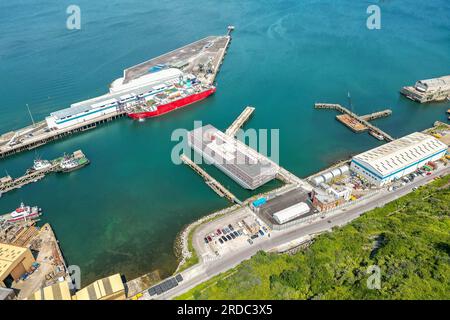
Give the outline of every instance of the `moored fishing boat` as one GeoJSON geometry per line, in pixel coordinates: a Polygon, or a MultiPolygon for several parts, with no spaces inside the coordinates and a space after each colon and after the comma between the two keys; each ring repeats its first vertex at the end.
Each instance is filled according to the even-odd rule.
{"type": "Polygon", "coordinates": [[[35,219],[39,217],[42,213],[41,214],[41,209],[36,206],[30,207],[32,206],[27,206],[22,202],[19,207],[15,209],[15,210],[8,214],[1,216],[2,219],[7,221],[8,222],[17,222],[27,220],[35,219]]]}

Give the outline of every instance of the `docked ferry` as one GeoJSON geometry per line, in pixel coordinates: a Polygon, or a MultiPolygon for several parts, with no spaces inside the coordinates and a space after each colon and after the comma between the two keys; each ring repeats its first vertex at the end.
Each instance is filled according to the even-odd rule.
{"type": "Polygon", "coordinates": [[[217,89],[213,86],[205,86],[201,85],[191,86],[175,86],[175,85],[155,94],[151,94],[145,97],[145,104],[133,109],[133,111],[129,112],[128,116],[133,119],[141,119],[160,116],[167,113],[187,106],[202,100],[213,94],[217,89]]]}

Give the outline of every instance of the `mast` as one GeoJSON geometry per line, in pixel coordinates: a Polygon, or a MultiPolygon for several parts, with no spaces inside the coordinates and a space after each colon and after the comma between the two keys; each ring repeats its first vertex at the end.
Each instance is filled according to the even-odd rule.
{"type": "Polygon", "coordinates": [[[33,128],[35,125],[35,123],[31,112],[28,104],[26,104],[27,109],[33,124],[33,128]]]}
{"type": "Polygon", "coordinates": [[[348,101],[351,112],[353,112],[353,107],[350,93],[348,90],[348,101]]]}

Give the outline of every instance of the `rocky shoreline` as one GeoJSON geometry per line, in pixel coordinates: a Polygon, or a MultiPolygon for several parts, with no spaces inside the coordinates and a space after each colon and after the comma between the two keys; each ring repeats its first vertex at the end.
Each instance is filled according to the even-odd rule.
{"type": "Polygon", "coordinates": [[[190,252],[188,243],[189,237],[190,232],[200,225],[219,216],[229,213],[236,210],[242,206],[236,204],[215,212],[214,212],[195,221],[189,224],[182,229],[178,234],[175,241],[174,247],[174,251],[178,261],[178,266],[175,272],[176,274],[180,269],[186,262],[186,260],[192,257],[192,252],[190,252]]]}

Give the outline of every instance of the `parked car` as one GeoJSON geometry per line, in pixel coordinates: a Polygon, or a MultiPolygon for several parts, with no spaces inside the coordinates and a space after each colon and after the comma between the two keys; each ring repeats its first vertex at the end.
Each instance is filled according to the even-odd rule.
{"type": "Polygon", "coordinates": [[[227,233],[225,228],[223,228],[222,231],[223,234],[226,234],[227,233]]]}
{"type": "Polygon", "coordinates": [[[243,231],[242,230],[238,230],[238,232],[239,236],[243,235],[243,231]]]}
{"type": "Polygon", "coordinates": [[[207,238],[205,236],[204,240],[205,244],[209,244],[207,243],[209,242],[207,238]]]}
{"type": "Polygon", "coordinates": [[[230,237],[231,235],[232,239],[235,239],[237,237],[233,234],[235,233],[230,233],[230,237]]]}
{"type": "Polygon", "coordinates": [[[217,229],[216,232],[217,235],[221,235],[222,233],[220,229],[217,229]]]}
{"type": "Polygon", "coordinates": [[[229,233],[226,237],[228,240],[232,240],[232,238],[229,233]]]}
{"type": "Polygon", "coordinates": [[[264,236],[264,233],[260,228],[259,233],[261,236],[264,236]]]}
{"type": "Polygon", "coordinates": [[[229,223],[228,228],[232,231],[234,231],[234,229],[232,225],[230,224],[229,223]]]}
{"type": "Polygon", "coordinates": [[[220,237],[219,240],[220,244],[223,244],[224,242],[220,237]]]}
{"type": "Polygon", "coordinates": [[[226,242],[227,241],[229,240],[224,236],[222,236],[221,239],[226,242]]]}
{"type": "Polygon", "coordinates": [[[236,231],[234,231],[233,233],[237,238],[239,235],[240,234],[236,231]]]}
{"type": "Polygon", "coordinates": [[[259,237],[258,234],[255,234],[251,236],[251,239],[255,239],[259,237]]]}
{"type": "Polygon", "coordinates": [[[247,239],[247,241],[251,246],[253,243],[253,241],[251,239],[247,239]]]}

